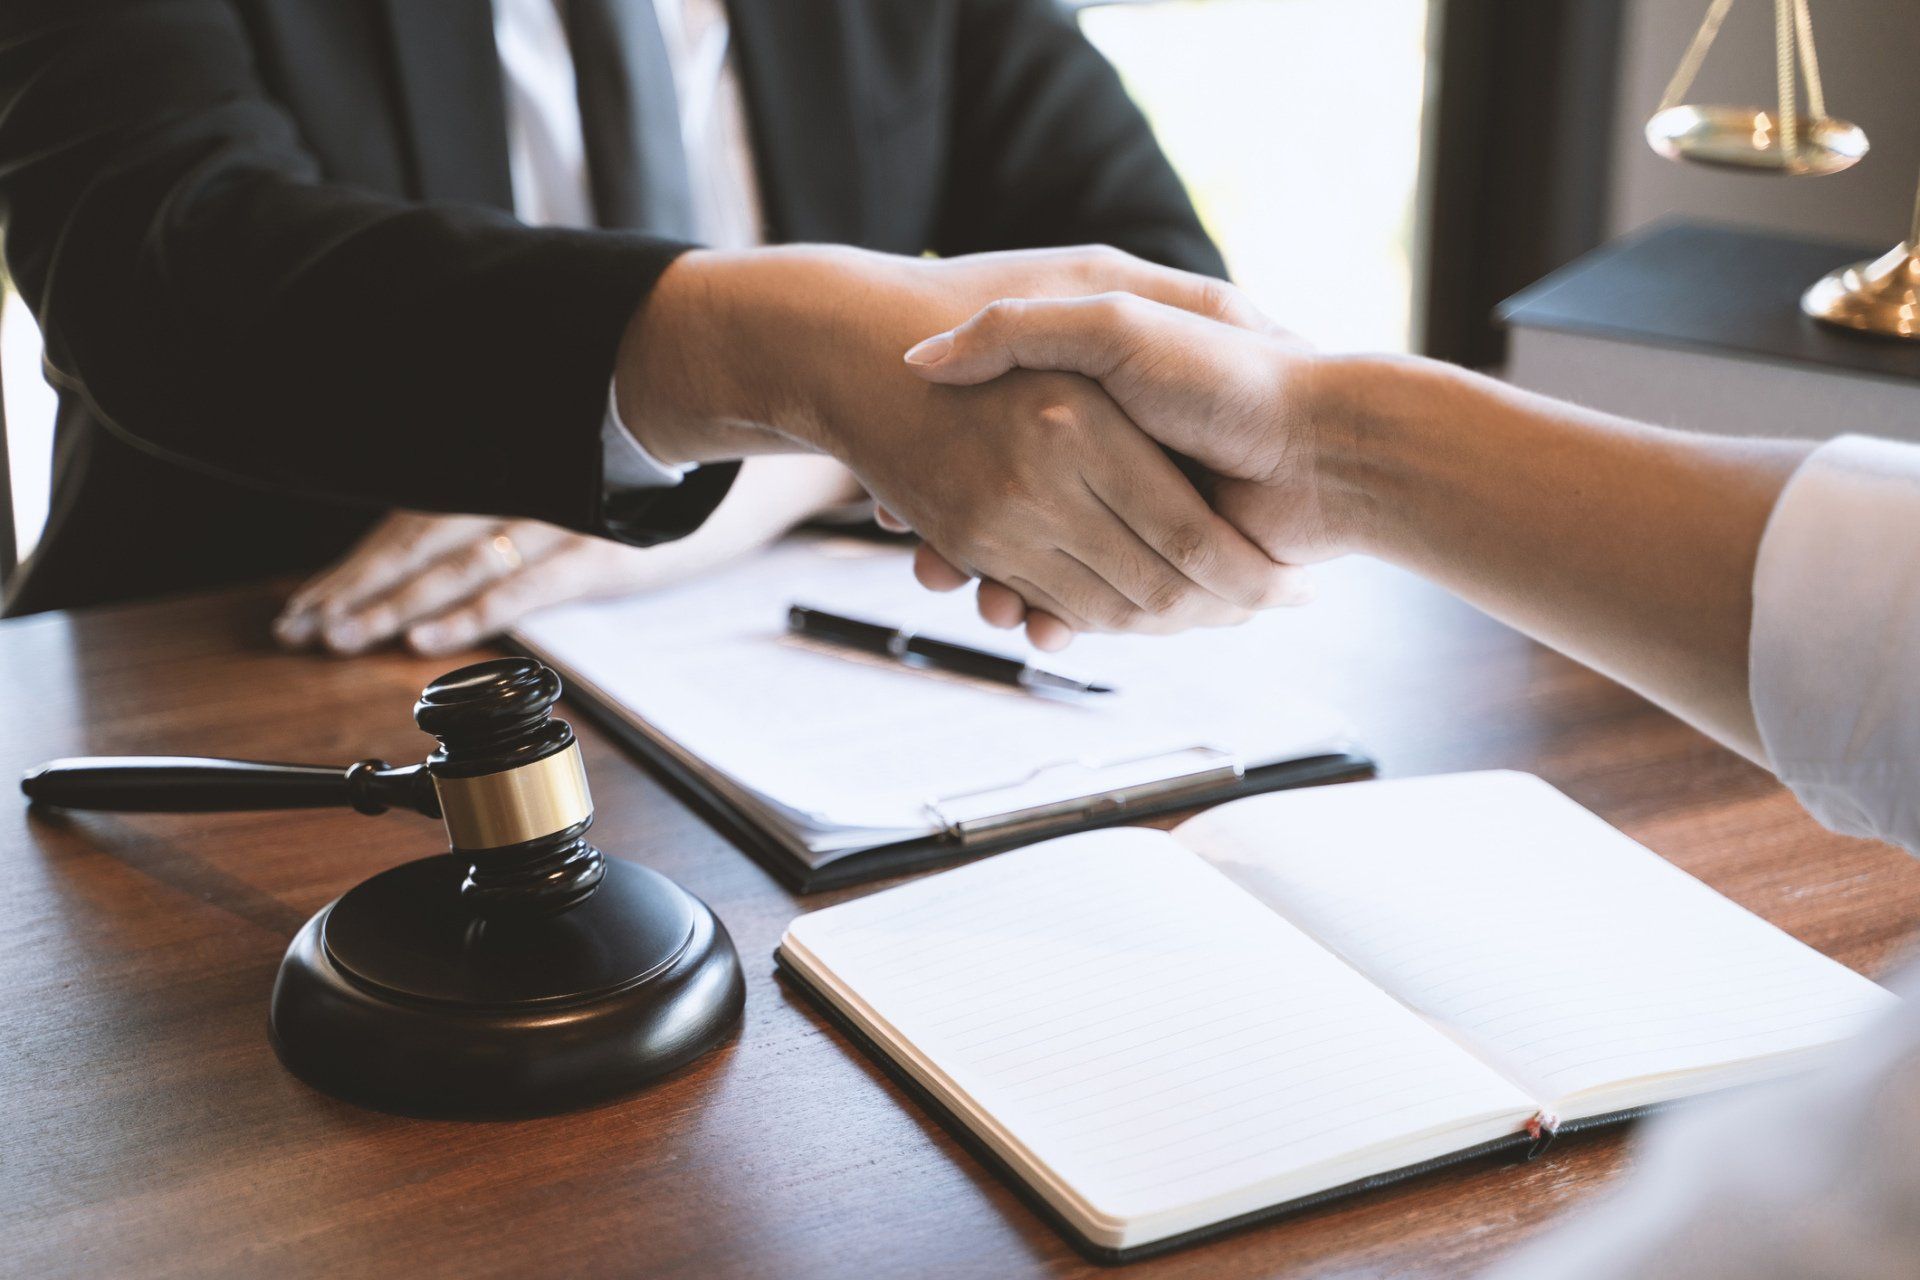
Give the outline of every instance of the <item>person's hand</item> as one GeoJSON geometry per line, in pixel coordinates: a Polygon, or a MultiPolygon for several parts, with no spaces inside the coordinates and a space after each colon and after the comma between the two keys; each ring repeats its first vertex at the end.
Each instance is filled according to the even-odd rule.
{"type": "Polygon", "coordinates": [[[1072,297],[1120,287],[1226,321],[1241,318],[1238,294],[1218,282],[1150,265],[1113,250],[1043,250],[931,261],[824,247],[736,254],[689,254],[668,271],[623,343],[618,394],[623,419],[653,454],[670,463],[797,446],[828,452],[846,462],[874,495],[945,560],[970,574],[993,579],[1076,629],[1169,629],[1239,621],[1250,611],[1294,599],[1300,591],[1298,572],[1275,563],[1211,508],[1159,449],[1092,382],[1062,373],[1018,373],[982,386],[935,387],[910,375],[898,354],[925,334],[959,322],[993,299],[1014,294],[1072,297]]]}
{"type": "Polygon", "coordinates": [[[747,463],[725,502],[701,528],[683,540],[651,548],[634,548],[534,521],[399,512],[386,517],[338,563],[295,590],[273,628],[276,639],[293,649],[316,644],[338,654],[358,653],[398,639],[418,654],[434,655],[457,651],[499,634],[536,609],[568,601],[625,595],[672,584],[768,543],[805,518],[860,496],[856,482],[830,458],[800,457],[756,458],[747,463]]]}
{"type": "MultiPolygon", "coordinates": [[[[1330,499],[1315,462],[1325,442],[1326,421],[1316,410],[1315,383],[1326,362],[1295,337],[1267,324],[1229,325],[1127,293],[1075,299],[997,301],[954,329],[931,337],[906,353],[906,365],[928,382],[959,386],[989,383],[1013,370],[1068,370],[1096,379],[1134,423],[1160,442],[1204,464],[1220,477],[1210,495],[1214,508],[1276,560],[1302,566],[1340,554],[1351,545],[1355,514],[1330,499]]],[[[982,614],[1000,625],[1016,625],[1023,613],[1018,599],[990,583],[982,583],[982,614]]],[[[937,588],[960,585],[962,568],[923,554],[918,572],[937,588]]]]}

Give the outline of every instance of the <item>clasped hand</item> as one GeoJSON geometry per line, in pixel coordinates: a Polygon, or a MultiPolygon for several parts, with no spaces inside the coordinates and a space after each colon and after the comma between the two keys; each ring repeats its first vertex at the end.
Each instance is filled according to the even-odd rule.
{"type": "MultiPolygon", "coordinates": [[[[1272,324],[1234,293],[1210,317],[1127,292],[1077,298],[997,300],[949,331],[927,338],[905,353],[905,364],[929,383],[971,388],[1041,370],[1070,372],[1097,381],[1115,409],[1146,436],[1205,465],[1213,474],[1207,493],[1214,511],[1274,563],[1299,567],[1342,553],[1353,540],[1353,512],[1335,512],[1318,467],[1332,426],[1315,408],[1316,373],[1326,367],[1303,342],[1272,324]]],[[[951,591],[980,576],[979,611],[988,622],[1008,629],[1024,624],[1039,648],[1062,648],[1085,623],[1055,610],[1020,582],[973,574],[929,543],[916,556],[916,575],[931,590],[951,591]]],[[[1279,602],[1297,603],[1311,597],[1310,584],[1295,569],[1279,602]]],[[[913,521],[883,507],[881,523],[905,532],[913,521]]],[[[1133,630],[1138,619],[1117,619],[1108,625],[1133,630]]]]}
{"type": "Polygon", "coordinates": [[[1073,298],[1121,290],[1226,322],[1252,312],[1230,287],[1103,248],[1015,251],[932,261],[817,246],[731,254],[691,253],[665,275],[629,339],[620,396],[623,419],[653,454],[673,463],[800,446],[831,454],[847,465],[880,503],[958,573],[994,581],[1073,630],[1168,630],[1236,622],[1255,610],[1300,598],[1300,574],[1275,562],[1221,516],[1100,386],[1075,372],[1012,369],[976,385],[933,385],[901,365],[900,353],[930,332],[962,322],[987,304],[1009,296],[1073,298]]]}

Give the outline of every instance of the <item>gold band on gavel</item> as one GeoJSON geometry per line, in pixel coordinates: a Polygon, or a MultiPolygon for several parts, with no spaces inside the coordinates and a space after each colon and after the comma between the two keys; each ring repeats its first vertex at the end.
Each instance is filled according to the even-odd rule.
{"type": "Polygon", "coordinates": [[[593,813],[580,749],[576,743],[549,757],[499,773],[463,778],[433,777],[451,844],[456,849],[473,851],[496,848],[548,836],[580,823],[593,813]]]}

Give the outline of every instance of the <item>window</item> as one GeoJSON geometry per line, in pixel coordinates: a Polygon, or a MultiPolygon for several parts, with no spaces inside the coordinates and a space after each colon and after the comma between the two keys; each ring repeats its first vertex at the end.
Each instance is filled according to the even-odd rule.
{"type": "MultiPolygon", "coordinates": [[[[36,541],[46,517],[50,498],[52,435],[56,397],[41,373],[41,336],[23,300],[0,280],[0,388],[4,388],[4,436],[9,455],[12,485],[12,504],[17,555],[23,559],[36,541]]],[[[11,566],[0,566],[1,577],[11,566]]]]}
{"type": "Polygon", "coordinates": [[[1415,272],[1415,215],[1427,70],[1428,0],[1153,0],[1092,5],[1081,11],[1082,29],[1119,70],[1187,185],[1209,231],[1221,246],[1236,280],[1270,316],[1328,349],[1408,350],[1411,336],[1415,272]]]}

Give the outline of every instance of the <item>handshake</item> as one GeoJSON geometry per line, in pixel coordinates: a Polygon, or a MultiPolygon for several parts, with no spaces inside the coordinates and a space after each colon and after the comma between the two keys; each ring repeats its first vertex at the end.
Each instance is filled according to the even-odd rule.
{"type": "Polygon", "coordinates": [[[622,418],[648,451],[673,464],[800,448],[835,456],[867,486],[889,527],[922,538],[915,571],[925,586],[947,591],[979,578],[981,614],[1000,627],[1025,623],[1036,646],[1057,649],[1080,631],[1162,632],[1239,622],[1256,610],[1304,601],[1311,587],[1299,566],[1339,552],[1349,535],[1332,517],[1319,465],[1327,424],[1316,401],[1330,362],[1269,323],[1231,286],[1100,248],[1022,251],[929,262],[832,247],[689,255],[669,271],[623,345],[618,395],[622,418]],[[1170,452],[1198,465],[1184,472],[1170,452]]]}
{"type": "Polygon", "coordinates": [[[915,572],[928,588],[950,591],[978,578],[981,614],[999,627],[1025,626],[1037,647],[1060,648],[1079,631],[1165,631],[1238,622],[1257,610],[1308,598],[1303,565],[1339,551],[1350,534],[1333,519],[1324,459],[1345,434],[1328,411],[1342,362],[1316,356],[1265,319],[1231,286],[1102,248],[1031,250],[927,261],[826,245],[685,254],[665,274],[622,340],[614,381],[621,423],[652,456],[670,465],[751,458],[725,503],[689,538],[644,550],[529,521],[397,513],[295,595],[274,630],[284,643],[353,652],[401,635],[420,652],[452,652],[509,626],[522,614],[559,601],[644,590],[698,574],[774,538],[811,514],[858,496],[848,471],[877,499],[883,524],[921,537],[915,572]]]}

